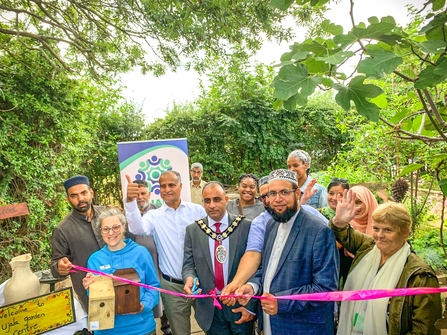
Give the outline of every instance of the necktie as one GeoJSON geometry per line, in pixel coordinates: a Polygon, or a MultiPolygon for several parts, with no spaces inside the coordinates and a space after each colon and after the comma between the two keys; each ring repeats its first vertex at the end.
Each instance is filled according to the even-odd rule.
{"type": "MultiPolygon", "coordinates": [[[[223,265],[223,264],[218,261],[215,254],[214,255],[214,262],[215,280],[215,284],[217,289],[221,291],[224,287],[223,265]]],[[[220,233],[220,227],[221,223],[215,223],[216,231],[216,233],[220,233]]],[[[220,242],[216,241],[215,242],[215,251],[220,244],[220,242]]]]}

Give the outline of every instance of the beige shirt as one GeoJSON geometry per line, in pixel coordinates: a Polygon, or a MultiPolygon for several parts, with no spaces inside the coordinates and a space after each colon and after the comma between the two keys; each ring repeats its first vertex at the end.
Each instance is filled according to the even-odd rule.
{"type": "Polygon", "coordinates": [[[191,196],[191,202],[194,203],[198,204],[203,206],[202,199],[203,199],[202,194],[203,186],[207,183],[201,179],[200,184],[197,188],[194,184],[192,179],[190,182],[191,196]]]}

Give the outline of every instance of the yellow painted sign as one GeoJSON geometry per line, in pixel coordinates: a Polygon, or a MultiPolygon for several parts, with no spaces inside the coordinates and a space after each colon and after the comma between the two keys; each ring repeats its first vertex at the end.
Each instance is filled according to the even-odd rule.
{"type": "Polygon", "coordinates": [[[72,323],[76,321],[74,313],[74,304],[72,296],[72,287],[58,291],[6,306],[0,308],[0,334],[23,335],[32,335],[44,333],[72,323]]]}

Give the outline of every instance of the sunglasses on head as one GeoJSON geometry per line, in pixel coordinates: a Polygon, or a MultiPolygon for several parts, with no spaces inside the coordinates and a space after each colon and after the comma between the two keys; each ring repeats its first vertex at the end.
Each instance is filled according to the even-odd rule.
{"type": "Polygon", "coordinates": [[[330,183],[340,182],[342,184],[349,184],[349,180],[348,179],[333,177],[330,178],[330,183]]]}

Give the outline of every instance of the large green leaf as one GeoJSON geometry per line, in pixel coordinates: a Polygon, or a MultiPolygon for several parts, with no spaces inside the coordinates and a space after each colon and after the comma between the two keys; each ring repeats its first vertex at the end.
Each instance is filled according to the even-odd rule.
{"type": "Polygon", "coordinates": [[[384,73],[388,74],[393,72],[399,65],[403,63],[402,57],[397,57],[394,53],[383,50],[368,50],[371,57],[363,60],[359,65],[358,72],[363,73],[368,77],[376,79],[383,77],[384,73]]]}
{"type": "Polygon", "coordinates": [[[309,77],[307,69],[303,64],[298,64],[296,65],[289,65],[282,67],[278,74],[279,80],[274,83],[275,90],[274,97],[282,100],[286,100],[299,92],[306,98],[314,92],[317,85],[321,83],[322,79],[317,76],[309,77]]]}
{"type": "Polygon", "coordinates": [[[390,33],[396,25],[394,19],[387,17],[383,17],[380,23],[374,23],[365,28],[360,25],[352,29],[352,33],[359,39],[375,39],[381,37],[382,35],[390,33]]]}
{"type": "Polygon", "coordinates": [[[435,16],[432,21],[431,21],[419,31],[420,36],[425,34],[426,38],[430,40],[431,39],[443,40],[445,38],[444,31],[444,26],[447,21],[447,14],[443,13],[440,13],[435,16]]]}
{"type": "Polygon", "coordinates": [[[317,61],[313,56],[312,58],[308,58],[306,61],[302,62],[307,68],[309,74],[326,74],[330,71],[330,67],[331,65],[327,63],[322,61],[317,61]]]}
{"type": "Polygon", "coordinates": [[[355,53],[351,51],[341,51],[326,57],[316,57],[315,59],[318,61],[322,61],[335,65],[342,63],[345,59],[354,55],[355,55],[355,53]]]}
{"type": "Polygon", "coordinates": [[[335,43],[343,48],[355,42],[358,38],[352,32],[348,32],[348,34],[344,35],[340,35],[334,36],[333,41],[335,43]]]}
{"type": "Polygon", "coordinates": [[[284,108],[288,110],[293,111],[296,109],[296,105],[305,106],[307,103],[308,102],[307,97],[306,97],[299,93],[296,94],[285,101],[284,102],[284,108]]]}
{"type": "Polygon", "coordinates": [[[432,9],[433,11],[437,11],[443,8],[446,2],[446,0],[434,0],[430,1],[432,2],[432,9]]]}
{"type": "Polygon", "coordinates": [[[306,57],[309,53],[309,51],[301,51],[301,44],[297,43],[292,44],[294,45],[289,46],[289,49],[291,49],[291,51],[283,54],[280,60],[283,61],[289,61],[293,59],[298,60],[305,59],[306,57]]]}
{"type": "Polygon", "coordinates": [[[385,93],[380,95],[375,98],[370,99],[370,103],[371,102],[375,104],[380,108],[383,109],[387,107],[388,106],[388,102],[386,98],[386,94],[385,93]]]}
{"type": "Polygon", "coordinates": [[[447,57],[444,56],[439,58],[436,64],[436,68],[433,71],[434,74],[438,75],[442,75],[447,73],[447,57]]]}
{"type": "Polygon", "coordinates": [[[447,178],[443,179],[439,181],[439,185],[441,189],[445,196],[447,196],[447,178]]]}
{"type": "Polygon", "coordinates": [[[316,57],[322,56],[326,56],[328,54],[328,50],[326,46],[313,40],[307,40],[305,41],[304,41],[300,48],[300,51],[305,52],[303,51],[308,51],[313,52],[316,57]]]}
{"type": "Polygon", "coordinates": [[[399,122],[405,117],[409,115],[409,109],[405,107],[404,107],[399,111],[391,118],[390,122],[394,124],[398,123],[399,122]]]}
{"type": "Polygon", "coordinates": [[[269,4],[270,7],[279,9],[284,11],[287,10],[294,1],[295,0],[271,0],[271,2],[269,4]]]}
{"type": "Polygon", "coordinates": [[[433,87],[438,84],[442,82],[446,79],[447,75],[447,73],[442,75],[438,75],[434,73],[435,67],[431,65],[428,65],[419,75],[419,79],[415,82],[414,87],[418,89],[423,89],[427,87],[433,87]]]}
{"type": "Polygon", "coordinates": [[[321,26],[322,30],[329,33],[333,35],[338,35],[343,34],[343,30],[342,26],[331,23],[330,20],[324,20],[321,24],[321,26]]]}
{"type": "Polygon", "coordinates": [[[425,165],[423,164],[413,164],[415,163],[407,165],[397,177],[398,178],[399,178],[410,173],[415,171],[423,167],[425,165]]]}
{"type": "Polygon", "coordinates": [[[336,96],[336,101],[341,107],[347,111],[350,109],[350,101],[353,101],[358,112],[369,120],[376,122],[379,120],[379,109],[377,105],[366,100],[366,98],[374,98],[383,93],[382,89],[377,86],[370,84],[362,84],[366,77],[362,76],[358,76],[353,78],[347,87],[337,84],[333,87],[340,92],[336,96]]]}
{"type": "Polygon", "coordinates": [[[445,49],[447,45],[447,44],[444,40],[430,39],[432,40],[428,40],[421,43],[415,42],[415,43],[423,52],[428,53],[438,54],[442,53],[445,49]]]}

